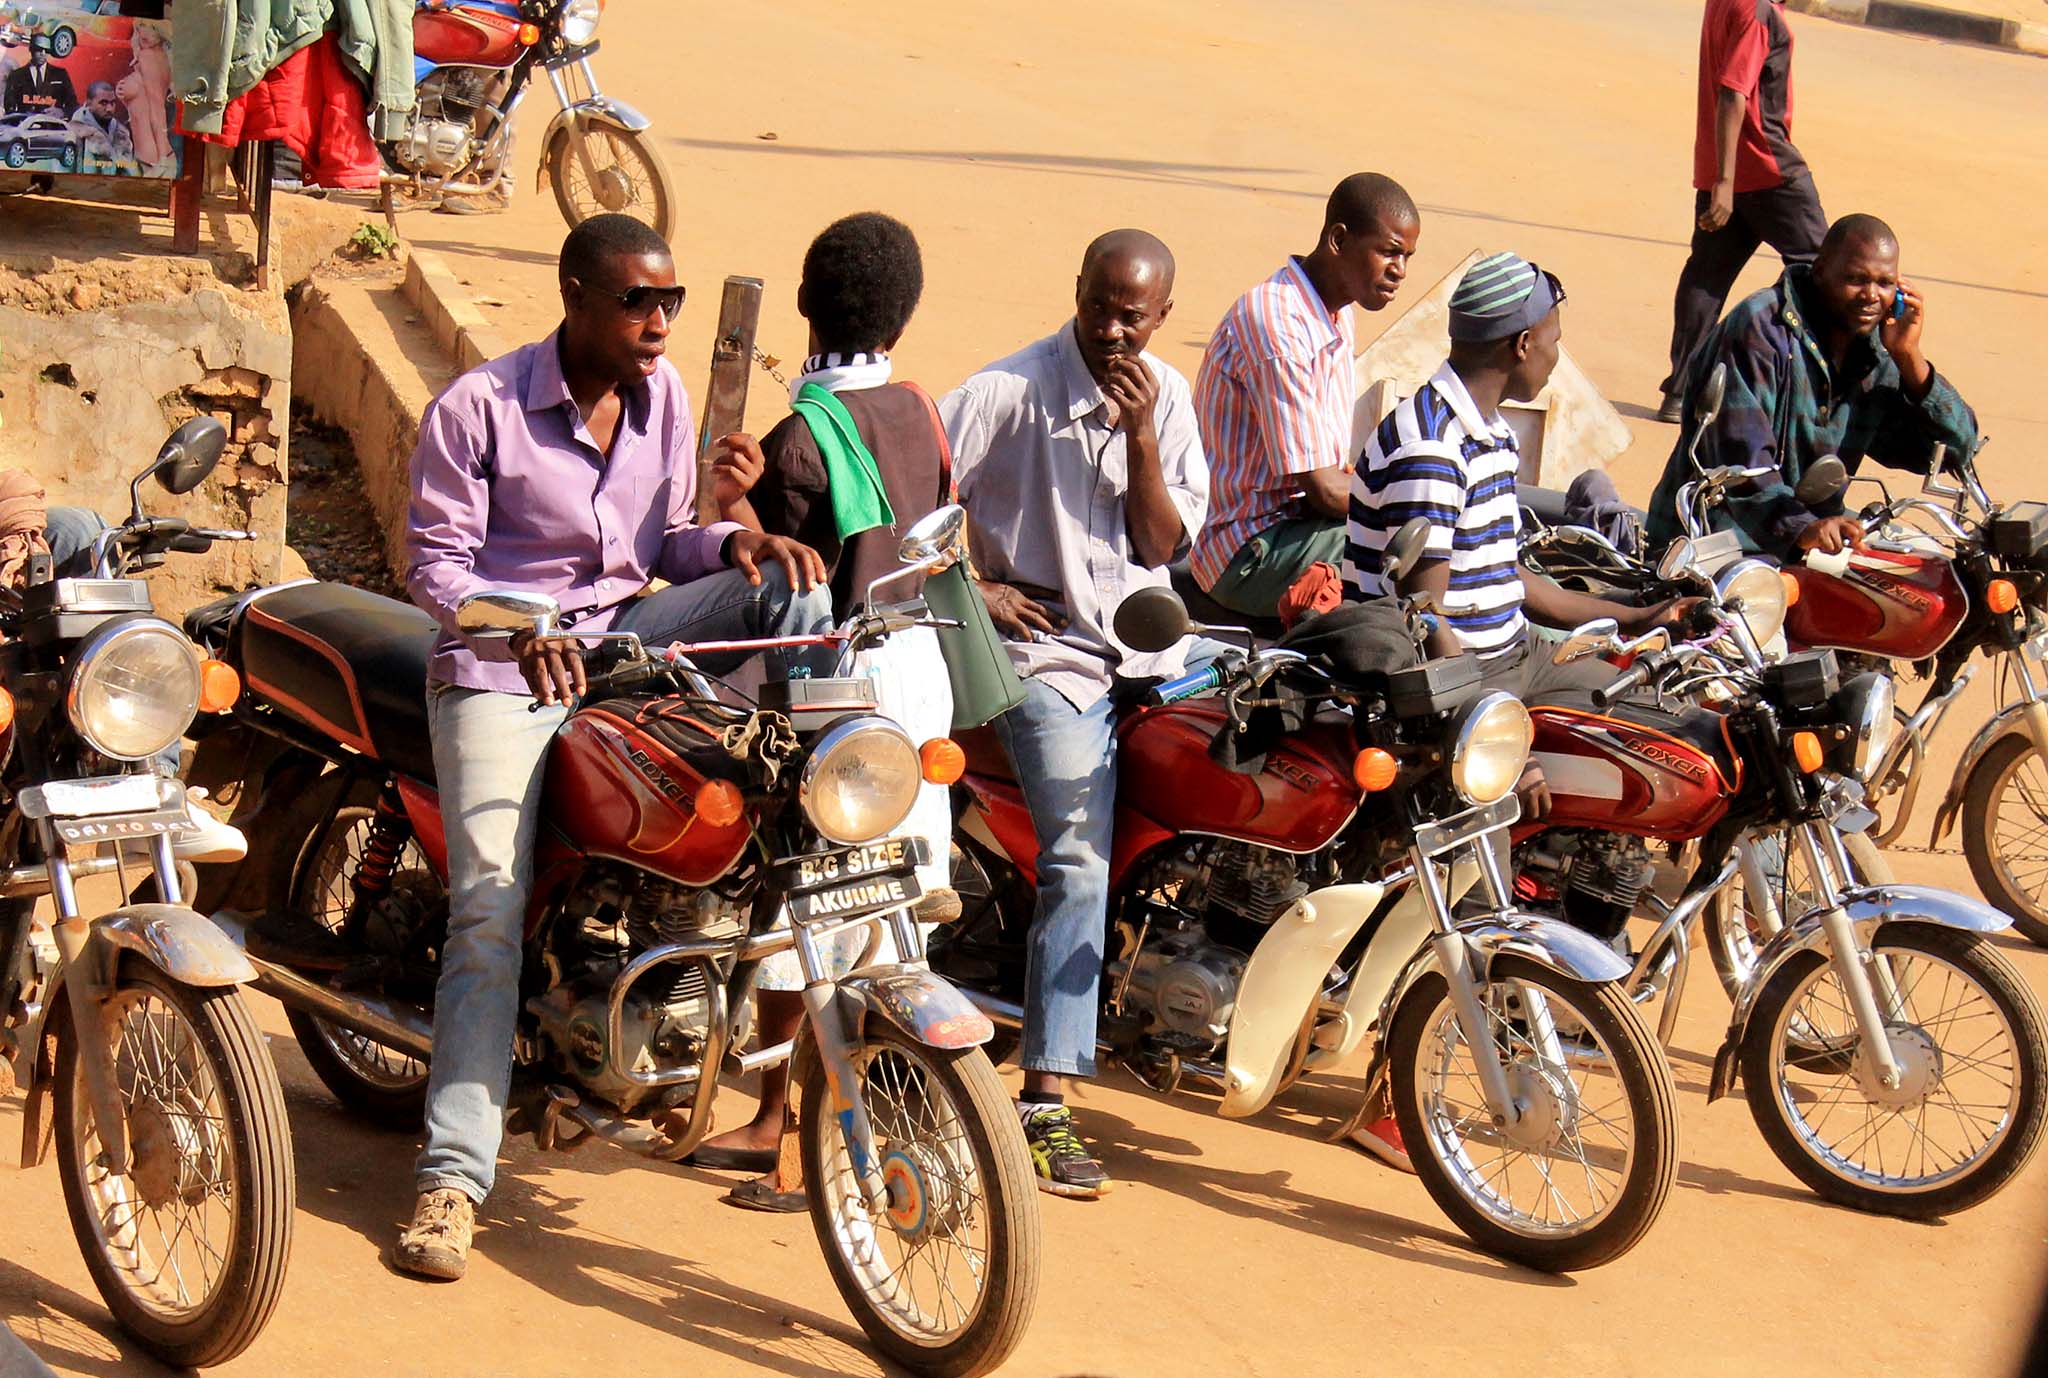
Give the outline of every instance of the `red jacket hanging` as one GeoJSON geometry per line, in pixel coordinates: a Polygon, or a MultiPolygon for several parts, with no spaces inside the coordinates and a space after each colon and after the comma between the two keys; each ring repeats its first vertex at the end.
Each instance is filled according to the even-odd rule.
{"type": "Polygon", "coordinates": [[[333,32],[290,56],[253,88],[226,107],[220,134],[195,136],[232,147],[244,141],[281,140],[301,159],[305,185],[347,189],[372,189],[380,185],[381,161],[369,131],[366,90],[342,60],[333,32]]]}

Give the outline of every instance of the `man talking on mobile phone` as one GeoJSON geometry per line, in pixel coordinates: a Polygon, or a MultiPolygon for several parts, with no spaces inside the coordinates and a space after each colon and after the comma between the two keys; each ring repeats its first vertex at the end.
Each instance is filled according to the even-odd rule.
{"type": "MultiPolygon", "coordinates": [[[[1702,436],[1698,460],[1703,469],[1727,465],[1772,471],[1733,493],[1710,517],[1716,526],[1738,531],[1746,548],[1787,560],[1812,549],[1832,554],[1861,541],[1864,532],[1837,495],[1810,507],[1795,491],[1808,464],[1833,453],[1853,472],[1866,457],[1891,468],[1926,473],[1937,443],[1959,456],[1969,456],[1977,445],[1977,418],[1948,379],[1937,374],[1921,348],[1926,302],[1919,290],[1899,274],[1899,245],[1890,227],[1872,215],[1845,216],[1828,230],[1813,266],[1790,265],[1777,283],[1740,302],[1702,344],[1688,370],[1688,397],[1695,397],[1716,366],[1727,365],[1725,404],[1702,436]]],[[[1646,537],[1653,552],[1682,533],[1678,489],[1697,475],[1689,455],[1691,404],[1687,423],[1649,503],[1646,537]]]]}

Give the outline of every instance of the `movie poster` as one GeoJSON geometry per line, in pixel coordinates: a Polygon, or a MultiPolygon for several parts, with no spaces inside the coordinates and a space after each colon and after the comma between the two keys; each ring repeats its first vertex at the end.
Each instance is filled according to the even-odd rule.
{"type": "Polygon", "coordinates": [[[33,0],[0,0],[0,172],[30,172],[175,178],[178,168],[178,141],[173,131],[169,21],[123,17],[117,0],[70,0],[62,5],[33,0]]]}

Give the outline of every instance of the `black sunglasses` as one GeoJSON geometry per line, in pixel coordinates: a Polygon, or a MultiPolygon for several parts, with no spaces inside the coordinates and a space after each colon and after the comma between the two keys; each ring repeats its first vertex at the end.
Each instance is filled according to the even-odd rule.
{"type": "Polygon", "coordinates": [[[686,289],[682,286],[664,287],[642,284],[617,293],[603,293],[615,299],[629,318],[641,321],[651,316],[657,307],[661,309],[666,320],[674,322],[686,297],[686,289]]]}

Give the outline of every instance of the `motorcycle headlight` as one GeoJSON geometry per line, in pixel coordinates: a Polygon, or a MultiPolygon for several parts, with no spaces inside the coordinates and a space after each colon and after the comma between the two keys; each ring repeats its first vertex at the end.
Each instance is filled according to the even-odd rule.
{"type": "Polygon", "coordinates": [[[567,0],[560,14],[559,25],[562,37],[570,46],[579,47],[588,44],[594,37],[603,14],[605,0],[567,0]]]}
{"type": "Polygon", "coordinates": [[[887,835],[907,818],[923,781],[917,749],[901,729],[885,718],[868,717],[839,724],[822,734],[801,772],[799,799],[813,827],[829,841],[845,844],[866,842],[887,835]]]}
{"type": "Polygon", "coordinates": [[[1512,792],[1523,771],[1531,749],[1533,730],[1530,715],[1522,703],[1504,693],[1493,692],[1483,695],[1468,712],[1458,727],[1451,754],[1452,783],[1460,796],[1472,804],[1491,804],[1512,792]]]}
{"type": "Polygon", "coordinates": [[[154,756],[178,742],[195,716],[201,692],[202,662],[192,642],[169,623],[155,618],[138,618],[107,625],[88,638],[78,652],[66,697],[67,712],[78,733],[93,750],[113,759],[140,760],[154,756]]]}
{"type": "Polygon", "coordinates": [[[1891,747],[1898,730],[1895,712],[1895,686],[1889,677],[1875,673],[1866,673],[1853,678],[1841,691],[1837,701],[1844,723],[1851,731],[1849,761],[1851,773],[1866,784],[1891,747]]]}
{"type": "Polygon", "coordinates": [[[1723,604],[1739,603],[1741,615],[1760,649],[1771,642],[1782,630],[1786,617],[1788,601],[1783,578],[1774,566],[1758,560],[1743,560],[1729,567],[1714,581],[1723,604]]]}

